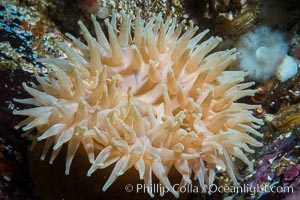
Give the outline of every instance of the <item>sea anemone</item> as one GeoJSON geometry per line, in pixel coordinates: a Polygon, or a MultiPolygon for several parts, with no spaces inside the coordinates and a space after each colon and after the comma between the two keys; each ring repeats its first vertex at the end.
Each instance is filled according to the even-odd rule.
{"type": "Polygon", "coordinates": [[[279,79],[284,81],[293,76],[295,71],[297,72],[297,64],[291,64],[292,58],[286,59],[287,63],[280,67],[282,70],[277,70],[287,55],[288,49],[288,45],[284,37],[283,33],[276,31],[272,31],[269,27],[265,26],[260,26],[242,36],[241,36],[237,43],[237,48],[240,53],[239,59],[240,63],[239,67],[243,70],[249,72],[249,77],[257,81],[266,81],[276,74],[279,74],[279,79]],[[288,71],[291,69],[290,74],[288,71]]]}
{"type": "MultiPolygon", "coordinates": [[[[255,147],[263,145],[250,135],[263,136],[256,130],[264,122],[254,117],[251,110],[261,106],[235,102],[240,98],[254,95],[258,90],[248,89],[254,82],[242,83],[248,73],[241,71],[224,71],[236,58],[236,49],[217,52],[208,55],[222,40],[218,37],[211,37],[202,43],[198,42],[207,34],[208,30],[196,34],[198,27],[194,27],[192,22],[186,29],[184,20],[177,27],[175,19],[163,20],[161,15],[155,16],[146,23],[141,19],[138,9],[134,22],[134,31],[131,35],[131,20],[133,16],[128,16],[123,13],[120,29],[117,28],[115,15],[111,20],[105,19],[108,35],[108,39],[94,16],[92,18],[97,38],[93,37],[83,23],[78,22],[87,44],[67,34],[76,48],[71,48],[66,44],[57,42],[58,47],[67,55],[67,59],[39,59],[47,65],[48,72],[46,76],[35,75],[40,85],[29,87],[24,82],[23,87],[34,98],[22,99],[15,99],[16,102],[36,106],[25,110],[15,110],[13,114],[29,116],[18,124],[25,131],[36,129],[35,141],[46,141],[41,157],[42,161],[51,148],[50,164],[57,157],[63,145],[67,144],[66,166],[65,173],[68,174],[73,159],[80,145],[84,147],[91,166],[87,173],[88,177],[98,169],[102,169],[114,164],[114,168],[102,190],[106,191],[115,180],[133,166],[138,171],[140,180],[144,180],[146,186],[152,187],[152,173],[158,178],[161,184],[168,188],[176,198],[180,194],[172,188],[168,175],[172,166],[182,175],[181,187],[191,183],[192,174],[198,179],[200,186],[205,190],[205,184],[212,184],[217,171],[225,170],[236,186],[241,178],[234,164],[234,157],[244,161],[252,171],[254,166],[248,159],[244,152],[254,153],[248,144],[255,147]]],[[[150,189],[149,196],[155,196],[150,189]]]]}

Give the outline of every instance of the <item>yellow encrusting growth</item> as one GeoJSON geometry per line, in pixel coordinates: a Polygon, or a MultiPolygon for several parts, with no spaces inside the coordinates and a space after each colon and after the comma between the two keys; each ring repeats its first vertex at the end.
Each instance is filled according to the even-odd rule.
{"type": "MultiPolygon", "coordinates": [[[[107,38],[93,15],[92,19],[96,32],[96,39],[92,36],[81,21],[79,24],[87,44],[81,42],[69,34],[67,35],[81,52],[76,51],[64,44],[57,42],[58,46],[66,53],[68,59],[39,59],[48,65],[48,76],[42,77],[35,75],[40,87],[28,87],[24,82],[23,87],[34,98],[24,99],[15,99],[16,102],[33,105],[37,107],[18,111],[16,109],[13,114],[29,116],[16,127],[23,127],[24,132],[36,128],[38,132],[37,141],[46,140],[41,159],[43,159],[52,147],[50,163],[55,159],[64,143],[68,145],[65,174],[69,174],[70,167],[79,145],[83,145],[92,166],[87,173],[88,177],[96,170],[115,164],[110,176],[103,188],[104,192],[120,176],[134,166],[147,186],[152,186],[152,172],[175,197],[179,196],[178,191],[174,191],[168,178],[168,172],[173,165],[182,176],[181,187],[191,182],[192,173],[197,178],[201,187],[205,190],[205,184],[212,184],[217,168],[225,170],[236,186],[239,175],[232,158],[236,157],[248,165],[251,171],[254,167],[243,152],[254,152],[248,145],[261,146],[262,144],[249,135],[262,136],[257,130],[264,122],[254,117],[251,110],[261,107],[257,105],[250,105],[234,102],[242,97],[254,95],[257,91],[249,88],[255,83],[241,83],[248,74],[242,71],[224,71],[236,58],[236,49],[217,52],[208,55],[222,40],[218,37],[211,37],[202,43],[198,42],[208,33],[208,29],[195,35],[198,29],[191,24],[182,35],[185,22],[180,23],[176,28],[176,19],[163,20],[160,14],[146,23],[142,20],[138,9],[134,24],[136,28],[131,36],[131,17],[122,13],[121,28],[117,29],[114,15],[111,21],[105,20],[108,32],[107,38]]],[[[155,196],[150,189],[149,196],[155,196]]]]}

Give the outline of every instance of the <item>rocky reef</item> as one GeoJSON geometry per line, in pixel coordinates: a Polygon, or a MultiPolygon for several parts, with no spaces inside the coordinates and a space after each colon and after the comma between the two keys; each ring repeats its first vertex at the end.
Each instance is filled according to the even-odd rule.
{"type": "MultiPolygon", "coordinates": [[[[120,18],[119,10],[124,10],[128,13],[133,13],[138,6],[143,11],[141,15],[146,20],[160,12],[165,19],[169,16],[176,17],[178,21],[184,20],[190,20],[202,30],[207,28],[211,29],[212,35],[222,35],[225,44],[223,48],[234,47],[239,37],[252,30],[259,25],[265,25],[285,33],[285,37],[289,47],[288,55],[296,60],[300,59],[300,30],[299,26],[300,10],[295,0],[280,1],[240,0],[186,0],[182,1],[172,0],[149,1],[105,0],[65,0],[61,1],[51,0],[15,0],[11,1],[4,0],[0,2],[0,153],[0,199],[13,199],[17,200],[30,199],[36,200],[40,199],[35,191],[36,187],[32,181],[27,154],[31,141],[23,137],[23,132],[13,128],[23,117],[11,115],[14,109],[24,109],[29,107],[13,102],[13,98],[29,98],[22,86],[23,82],[35,84],[34,72],[43,75],[46,67],[36,58],[43,58],[52,57],[61,58],[66,55],[55,45],[55,39],[71,45],[71,41],[64,35],[67,31],[80,39],[82,37],[77,25],[78,20],[83,21],[90,31],[92,26],[90,15],[95,15],[100,22],[104,24],[104,20],[110,16],[113,9],[117,10],[116,15],[120,18]],[[284,22],[271,11],[278,10],[277,14],[284,18],[284,22]],[[273,14],[275,20],[269,20],[273,14]]],[[[249,104],[259,104],[263,106],[255,110],[253,115],[264,120],[265,124],[259,131],[264,135],[263,139],[264,147],[254,149],[256,153],[247,155],[250,161],[254,163],[254,172],[250,173],[242,162],[236,160],[237,169],[242,172],[243,181],[239,184],[247,188],[257,188],[252,191],[218,191],[210,193],[195,192],[185,195],[181,199],[209,199],[256,199],[260,200],[269,199],[292,199],[299,195],[300,177],[300,113],[300,77],[299,72],[284,83],[272,76],[268,81],[255,84],[253,88],[261,91],[253,97],[244,98],[239,102],[245,102],[249,104]],[[279,188],[283,190],[273,192],[279,188]]],[[[232,185],[230,180],[225,173],[219,172],[214,184],[224,187],[232,185]]]]}

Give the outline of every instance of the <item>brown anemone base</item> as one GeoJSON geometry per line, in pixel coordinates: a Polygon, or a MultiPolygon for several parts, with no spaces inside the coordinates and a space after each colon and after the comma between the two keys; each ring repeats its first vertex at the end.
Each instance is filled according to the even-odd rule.
{"type": "MultiPolygon", "coordinates": [[[[160,197],[159,192],[154,187],[158,185],[158,180],[153,178],[153,192],[156,196],[152,198],[141,188],[138,193],[137,190],[138,184],[143,184],[145,183],[139,179],[138,173],[133,167],[121,176],[109,187],[107,191],[103,192],[102,188],[109,176],[112,170],[114,165],[108,168],[97,170],[91,177],[87,177],[87,172],[90,166],[85,152],[82,146],[78,150],[72,163],[72,164],[69,176],[64,174],[65,164],[66,146],[55,160],[53,164],[48,164],[49,156],[43,161],[39,159],[43,148],[43,143],[39,142],[36,146],[33,151],[28,151],[28,157],[31,176],[34,184],[34,192],[43,200],[94,200],[107,199],[124,200],[128,199],[132,200],[145,199],[176,199],[171,193],[167,193],[162,197],[160,197]],[[126,192],[126,185],[128,190],[133,190],[130,192],[126,192]],[[128,186],[129,183],[132,186],[128,186]]],[[[173,167],[168,176],[173,184],[179,183],[181,178],[178,172],[173,167]]],[[[188,194],[181,193],[179,199],[187,199],[188,194]]]]}

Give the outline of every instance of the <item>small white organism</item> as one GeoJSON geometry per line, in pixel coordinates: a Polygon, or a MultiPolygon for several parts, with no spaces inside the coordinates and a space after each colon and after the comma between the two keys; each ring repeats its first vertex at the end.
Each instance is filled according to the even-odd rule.
{"type": "Polygon", "coordinates": [[[267,80],[271,77],[276,74],[278,79],[283,82],[296,74],[298,69],[296,61],[291,57],[287,55],[288,49],[288,45],[282,33],[276,31],[272,31],[269,27],[265,26],[260,26],[254,30],[245,34],[238,40],[237,44],[237,48],[240,53],[239,60],[239,66],[241,69],[249,72],[252,79],[263,82],[267,80]],[[284,60],[289,60],[289,62],[284,62],[284,60]]]}
{"type": "Polygon", "coordinates": [[[293,57],[286,55],[284,59],[282,61],[278,67],[277,71],[276,72],[276,78],[282,82],[284,82],[288,80],[288,79],[292,77],[296,74],[297,74],[298,70],[298,61],[296,61],[293,57]]]}

